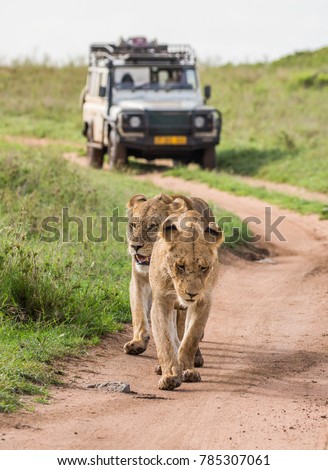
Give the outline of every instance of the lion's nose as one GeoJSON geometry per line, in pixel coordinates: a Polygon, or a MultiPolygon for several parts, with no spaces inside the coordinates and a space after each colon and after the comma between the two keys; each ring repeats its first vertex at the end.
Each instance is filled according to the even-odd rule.
{"type": "Polygon", "coordinates": [[[186,291],[186,294],[190,296],[191,299],[198,295],[198,293],[191,293],[186,291]]]}
{"type": "Polygon", "coordinates": [[[131,245],[133,249],[137,252],[139,252],[137,251],[145,245],[131,245]]]}

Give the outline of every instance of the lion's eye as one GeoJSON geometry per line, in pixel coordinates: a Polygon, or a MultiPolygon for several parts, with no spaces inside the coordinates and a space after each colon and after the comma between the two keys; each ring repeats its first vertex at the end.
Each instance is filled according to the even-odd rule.
{"type": "Polygon", "coordinates": [[[130,223],[130,228],[135,229],[137,225],[136,223],[130,223]]]}
{"type": "Polygon", "coordinates": [[[149,230],[153,230],[157,229],[157,224],[154,223],[150,225],[148,229],[149,230]]]}
{"type": "Polygon", "coordinates": [[[177,264],[176,266],[179,271],[184,272],[185,271],[185,267],[186,266],[177,264]]]}
{"type": "Polygon", "coordinates": [[[204,272],[208,271],[209,267],[207,266],[203,266],[202,268],[201,266],[201,271],[204,272]]]}

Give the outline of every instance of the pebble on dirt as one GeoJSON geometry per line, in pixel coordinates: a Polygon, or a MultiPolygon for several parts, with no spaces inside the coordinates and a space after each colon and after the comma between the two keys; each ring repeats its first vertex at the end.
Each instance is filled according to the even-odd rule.
{"type": "Polygon", "coordinates": [[[127,393],[131,393],[131,389],[129,384],[122,382],[103,382],[105,383],[93,384],[89,384],[84,388],[91,389],[89,388],[100,390],[104,390],[112,392],[127,393]]]}

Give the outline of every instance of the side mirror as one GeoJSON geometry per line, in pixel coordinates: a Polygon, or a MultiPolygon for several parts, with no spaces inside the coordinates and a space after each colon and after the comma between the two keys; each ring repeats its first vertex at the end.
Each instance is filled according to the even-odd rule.
{"type": "Polygon", "coordinates": [[[204,90],[205,101],[206,100],[208,100],[211,96],[211,86],[209,85],[205,85],[204,90]]]}

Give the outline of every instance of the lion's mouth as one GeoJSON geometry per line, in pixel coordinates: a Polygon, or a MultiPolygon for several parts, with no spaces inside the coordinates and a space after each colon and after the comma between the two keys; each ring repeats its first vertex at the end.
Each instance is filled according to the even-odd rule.
{"type": "Polygon", "coordinates": [[[141,255],[136,254],[135,257],[136,263],[139,265],[148,265],[150,264],[151,256],[146,257],[141,255]]]}

